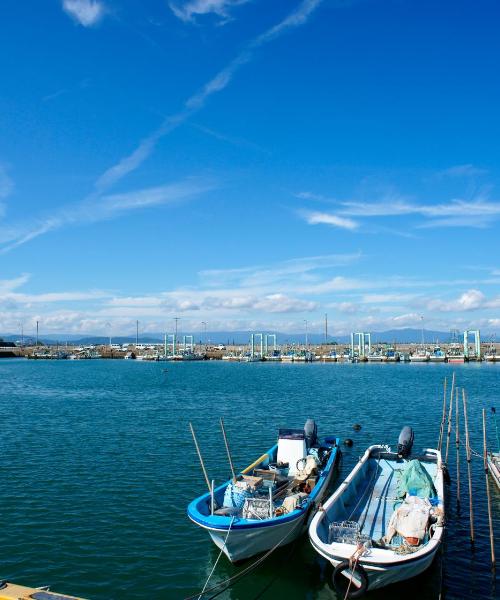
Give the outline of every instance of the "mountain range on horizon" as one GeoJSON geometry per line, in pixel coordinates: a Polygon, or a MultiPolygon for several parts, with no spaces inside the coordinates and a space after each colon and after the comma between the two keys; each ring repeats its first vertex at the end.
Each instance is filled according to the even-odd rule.
{"type": "MultiPolygon", "coordinates": [[[[384,343],[422,343],[422,330],[408,328],[371,332],[371,344],[384,343]]],[[[214,331],[194,335],[194,343],[219,344],[248,344],[250,339],[251,331],[214,331]]],[[[40,341],[51,344],[68,342],[75,345],[94,344],[109,344],[108,336],[90,335],[60,334],[45,334],[40,336],[40,341]]],[[[453,341],[451,332],[428,330],[423,331],[424,343],[429,344],[445,343],[453,341]]],[[[264,331],[261,333],[271,335],[275,333],[277,344],[296,343],[305,343],[305,333],[288,333],[264,331]]],[[[139,336],[139,343],[163,343],[165,334],[158,333],[150,333],[139,336]]],[[[342,344],[350,343],[350,335],[328,335],[328,342],[342,344]]],[[[112,343],[135,343],[135,335],[112,336],[112,343]]],[[[312,344],[318,344],[325,341],[324,334],[310,332],[308,336],[308,342],[312,344]]],[[[19,334],[0,334],[0,340],[19,342],[21,338],[19,334]]],[[[494,340],[496,335],[484,333],[483,341],[494,340]]],[[[27,343],[34,341],[33,336],[25,336],[23,340],[27,343]]],[[[462,341],[462,332],[459,332],[458,341],[462,341]]],[[[178,340],[182,341],[184,334],[179,334],[178,340]]],[[[258,337],[255,343],[260,343],[258,337]]]]}

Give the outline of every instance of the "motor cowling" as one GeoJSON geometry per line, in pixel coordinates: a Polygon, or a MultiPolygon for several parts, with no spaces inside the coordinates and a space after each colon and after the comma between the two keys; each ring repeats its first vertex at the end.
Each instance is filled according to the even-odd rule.
{"type": "Polygon", "coordinates": [[[312,419],[308,419],[304,425],[304,429],[306,444],[308,449],[316,445],[317,443],[317,426],[316,422],[312,419]]]}
{"type": "Polygon", "coordinates": [[[408,457],[411,453],[412,448],[414,440],[414,432],[410,426],[405,426],[401,431],[398,441],[398,455],[404,458],[408,457]]]}

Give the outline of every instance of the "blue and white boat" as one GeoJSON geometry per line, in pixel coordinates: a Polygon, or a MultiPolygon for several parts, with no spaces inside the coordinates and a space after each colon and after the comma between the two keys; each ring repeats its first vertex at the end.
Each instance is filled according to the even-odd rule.
{"type": "Polygon", "coordinates": [[[305,532],[319,505],[325,496],[332,481],[341,452],[339,447],[340,441],[337,437],[318,438],[316,425],[313,420],[308,420],[304,429],[280,429],[277,443],[238,475],[213,490],[198,497],[189,504],[187,512],[190,519],[199,526],[206,529],[213,541],[232,562],[240,561],[274,548],[288,544],[305,532]]]}
{"type": "Polygon", "coordinates": [[[428,568],[432,562],[441,543],[444,527],[444,498],[442,461],[440,451],[433,449],[426,449],[412,460],[407,459],[408,453],[398,445],[398,452],[392,452],[387,446],[373,445],[368,448],[353,470],[334,493],[324,504],[322,511],[316,513],[309,528],[309,536],[314,549],[334,566],[333,584],[342,598],[360,597],[365,591],[375,589],[416,576],[428,568]]]}

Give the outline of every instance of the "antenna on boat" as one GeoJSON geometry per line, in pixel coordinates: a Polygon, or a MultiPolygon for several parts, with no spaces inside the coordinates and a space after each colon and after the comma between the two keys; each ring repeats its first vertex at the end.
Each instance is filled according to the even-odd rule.
{"type": "Polygon", "coordinates": [[[233,481],[236,482],[236,476],[232,459],[229,447],[225,430],[223,418],[221,416],[220,421],[220,423],[224,439],[226,449],[230,466],[233,478],[233,481]]]}
{"type": "Polygon", "coordinates": [[[194,429],[191,422],[189,422],[189,425],[192,435],[196,449],[200,462],[203,472],[207,485],[208,489],[212,496],[212,486],[209,480],[207,473],[201,453],[199,447],[195,433],[194,429]]]}

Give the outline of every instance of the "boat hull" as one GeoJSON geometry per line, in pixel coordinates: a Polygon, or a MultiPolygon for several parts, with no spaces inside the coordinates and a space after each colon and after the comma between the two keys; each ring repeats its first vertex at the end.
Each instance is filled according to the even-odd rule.
{"type": "MultiPolygon", "coordinates": [[[[414,560],[410,558],[406,563],[390,564],[385,566],[379,565],[371,565],[368,560],[361,559],[359,562],[363,567],[368,577],[368,585],[367,590],[372,590],[384,587],[388,585],[414,577],[422,573],[430,567],[436,555],[439,544],[427,554],[414,560]]],[[[335,567],[342,562],[349,559],[349,557],[328,555],[313,543],[313,547],[335,567]]],[[[356,550],[353,545],[353,552],[356,550]]]]}
{"type": "Polygon", "coordinates": [[[229,532],[215,529],[207,529],[212,540],[218,548],[222,550],[229,560],[234,563],[239,562],[266,551],[272,548],[276,545],[283,546],[292,542],[298,537],[303,534],[308,525],[307,521],[308,511],[303,511],[305,513],[292,521],[281,523],[266,527],[257,527],[249,529],[240,529],[236,527],[229,532]]]}

